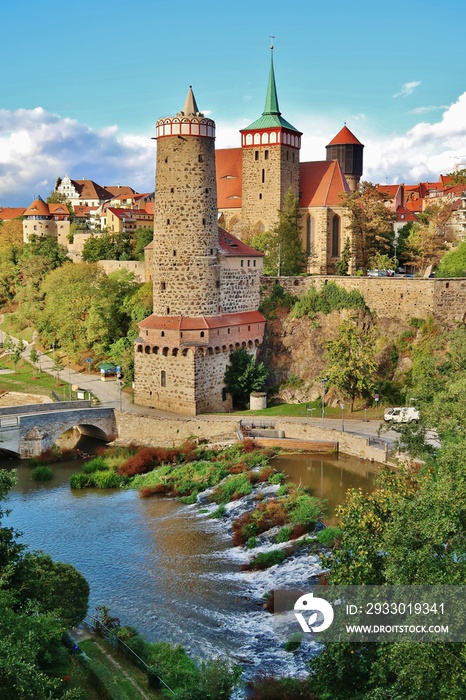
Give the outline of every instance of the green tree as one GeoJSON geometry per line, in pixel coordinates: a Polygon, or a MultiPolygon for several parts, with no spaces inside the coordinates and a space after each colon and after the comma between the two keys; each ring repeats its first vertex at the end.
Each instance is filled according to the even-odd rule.
{"type": "Polygon", "coordinates": [[[33,373],[35,377],[36,367],[40,356],[35,346],[32,346],[29,354],[29,358],[33,366],[33,373]]]}
{"type": "Polygon", "coordinates": [[[349,227],[352,233],[352,246],[357,264],[366,272],[372,258],[379,252],[386,253],[390,250],[393,237],[393,222],[395,217],[386,204],[390,201],[390,195],[378,189],[378,187],[369,182],[363,181],[355,191],[343,196],[343,205],[347,210],[349,221],[349,227]]]}
{"type": "Polygon", "coordinates": [[[463,241],[455,248],[445,254],[441,260],[438,268],[436,271],[436,277],[466,277],[466,241],[463,241]]]}
{"type": "Polygon", "coordinates": [[[445,204],[432,204],[419,214],[417,222],[412,227],[409,235],[405,241],[405,246],[404,255],[407,262],[415,267],[418,271],[423,272],[430,265],[434,266],[438,264],[445,252],[447,241],[445,231],[445,226],[451,215],[449,205],[445,204]]]}
{"type": "Polygon", "coordinates": [[[66,204],[68,210],[70,215],[70,221],[74,222],[75,217],[75,213],[72,205],[66,194],[53,190],[49,195],[46,200],[47,203],[62,203],[66,204]]]}
{"type": "Polygon", "coordinates": [[[327,345],[327,363],[326,374],[330,383],[337,387],[350,401],[351,411],[353,411],[355,399],[364,395],[370,394],[374,387],[374,382],[377,365],[374,358],[375,353],[374,346],[374,335],[372,330],[351,321],[345,321],[339,328],[338,337],[333,341],[329,341],[327,345]]]}
{"type": "Polygon", "coordinates": [[[276,269],[278,275],[289,276],[302,274],[305,268],[306,257],[302,247],[300,224],[301,216],[299,208],[299,199],[295,197],[291,186],[284,197],[283,207],[278,213],[278,224],[272,231],[275,237],[273,247],[270,251],[271,263],[276,259],[276,269]]]}
{"type": "Polygon", "coordinates": [[[244,241],[254,249],[263,253],[264,253],[263,266],[263,274],[269,276],[273,276],[277,275],[277,243],[275,234],[269,231],[267,232],[256,232],[251,235],[245,236],[244,241]]]}
{"type": "Polygon", "coordinates": [[[268,370],[262,362],[256,362],[255,357],[242,348],[232,352],[230,356],[230,363],[226,370],[224,378],[225,384],[234,401],[243,406],[248,404],[249,399],[249,393],[261,390],[268,375],[268,370]]]}
{"type": "Polygon", "coordinates": [[[336,267],[336,274],[342,276],[347,275],[351,258],[351,247],[350,240],[347,236],[344,247],[341,253],[341,255],[336,267]]]}
{"type": "Polygon", "coordinates": [[[137,228],[133,235],[134,239],[133,259],[143,261],[144,259],[144,250],[147,245],[152,242],[153,238],[153,230],[146,228],[137,228]]]}

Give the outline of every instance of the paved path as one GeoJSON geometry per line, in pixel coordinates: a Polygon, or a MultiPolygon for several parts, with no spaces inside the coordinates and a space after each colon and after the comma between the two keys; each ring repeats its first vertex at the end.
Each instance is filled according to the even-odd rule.
{"type": "MultiPolygon", "coordinates": [[[[174,414],[157,409],[134,405],[130,396],[122,391],[115,380],[102,381],[99,375],[94,373],[76,372],[69,366],[59,372],[60,380],[69,385],[76,385],[80,388],[90,392],[97,397],[102,406],[115,408],[140,415],[171,418],[184,418],[178,414],[174,414]]],[[[382,420],[370,420],[350,419],[346,416],[344,422],[344,430],[349,433],[364,437],[377,438],[382,420]]],[[[310,418],[302,417],[266,416],[272,420],[279,421],[283,419],[289,422],[308,422],[322,428],[321,415],[310,418]]],[[[57,374],[53,371],[54,362],[53,350],[40,355],[40,364],[41,370],[51,375],[57,374]]],[[[380,437],[392,448],[398,436],[394,430],[388,430],[384,424],[380,437]]],[[[341,418],[332,419],[324,418],[324,427],[339,430],[343,427],[341,418]]],[[[230,422],[232,418],[232,414],[215,415],[216,420],[230,422]]],[[[26,344],[26,349],[23,355],[28,361],[32,344],[26,344]]],[[[0,330],[0,341],[4,340],[5,333],[0,330]]],[[[67,398],[68,387],[62,388],[65,394],[64,398],[67,398]]],[[[241,414],[234,414],[235,419],[240,420],[241,414]]],[[[251,419],[251,414],[244,414],[246,418],[251,419]]],[[[202,415],[195,418],[202,421],[202,415]]],[[[210,421],[215,416],[208,415],[210,421]]],[[[16,342],[20,342],[15,338],[10,336],[16,342]]]]}

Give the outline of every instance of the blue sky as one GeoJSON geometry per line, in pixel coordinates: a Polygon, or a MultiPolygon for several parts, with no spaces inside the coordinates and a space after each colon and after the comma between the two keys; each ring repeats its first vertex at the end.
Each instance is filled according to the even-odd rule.
{"type": "Polygon", "coordinates": [[[259,117],[263,109],[270,61],[269,35],[275,35],[274,60],[280,107],[284,117],[304,133],[301,160],[325,159],[325,146],[345,123],[365,145],[365,178],[375,182],[411,182],[435,178],[466,161],[466,80],[464,76],[466,45],[461,37],[466,18],[466,2],[453,0],[443,7],[433,0],[347,3],[340,0],[324,3],[238,0],[229,4],[180,0],[176,3],[136,0],[131,3],[83,0],[78,4],[45,0],[40,4],[22,0],[2,8],[0,119],[0,206],[27,206],[37,193],[47,197],[57,176],[94,179],[101,184],[130,184],[140,191],[153,190],[155,141],[151,141],[156,119],[181,110],[188,87],[192,83],[199,107],[217,122],[217,147],[239,146],[238,130],[259,117]]]}

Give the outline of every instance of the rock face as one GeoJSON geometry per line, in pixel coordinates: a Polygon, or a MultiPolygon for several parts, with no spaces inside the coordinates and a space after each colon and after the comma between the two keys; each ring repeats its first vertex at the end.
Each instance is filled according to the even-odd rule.
{"type": "MultiPolygon", "coordinates": [[[[280,386],[279,399],[287,403],[301,403],[314,400],[320,396],[322,386],[317,378],[325,370],[326,364],[325,356],[327,343],[337,338],[339,326],[346,320],[355,316],[355,310],[335,311],[326,316],[319,314],[313,319],[306,316],[299,319],[293,318],[283,310],[278,310],[276,318],[267,321],[264,344],[259,358],[271,369],[268,381],[269,386],[280,386]]],[[[374,319],[362,312],[358,312],[358,322],[370,325],[375,324],[378,337],[377,346],[377,359],[382,367],[386,366],[395,338],[409,327],[407,323],[390,319],[374,319]]],[[[338,403],[342,398],[335,389],[330,389],[326,396],[326,402],[332,405],[338,403]]],[[[403,361],[400,361],[397,373],[403,372],[403,361]]]]}

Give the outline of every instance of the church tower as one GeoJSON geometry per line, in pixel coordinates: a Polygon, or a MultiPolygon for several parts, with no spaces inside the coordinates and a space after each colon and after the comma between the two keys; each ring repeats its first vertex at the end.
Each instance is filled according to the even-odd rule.
{"type": "Polygon", "coordinates": [[[326,161],[337,160],[345,176],[351,191],[355,191],[357,187],[363,172],[363,152],[364,146],[345,125],[326,147],[327,154],[326,161]]]}
{"type": "Polygon", "coordinates": [[[183,110],[174,116],[160,119],[156,123],[157,149],[152,281],[154,313],[138,324],[140,336],[135,342],[135,403],[190,415],[206,412],[228,411],[231,407],[231,398],[224,389],[224,377],[231,351],[242,348],[254,355],[263,338],[265,319],[258,311],[262,254],[250,248],[218,227],[215,157],[215,123],[199,112],[194,95],[190,86],[183,110]]]}
{"type": "Polygon", "coordinates": [[[282,208],[286,192],[291,188],[297,198],[299,195],[299,157],[302,133],[283,118],[279,109],[273,62],[273,46],[272,44],[270,70],[264,111],[261,117],[246,128],[241,130],[242,160],[242,217],[243,225],[257,231],[270,230],[277,222],[277,211],[282,208]]]}

